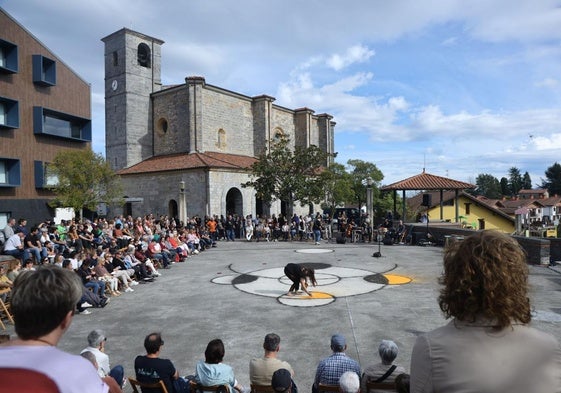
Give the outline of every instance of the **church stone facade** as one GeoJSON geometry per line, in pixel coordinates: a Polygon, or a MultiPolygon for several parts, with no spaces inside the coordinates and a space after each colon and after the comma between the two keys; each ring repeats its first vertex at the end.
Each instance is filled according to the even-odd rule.
{"type": "MultiPolygon", "coordinates": [[[[317,145],[329,154],[328,165],[334,157],[334,122],[329,114],[315,114],[313,110],[306,108],[292,110],[274,104],[275,98],[265,95],[251,97],[208,84],[202,76],[187,77],[183,83],[169,86],[161,86],[161,40],[124,28],[102,39],[105,44],[106,159],[121,176],[127,200],[123,214],[141,215],[149,212],[179,217],[216,214],[285,214],[288,208],[280,200],[267,207],[257,199],[253,189],[240,187],[242,183],[250,180],[251,166],[260,154],[268,151],[276,138],[288,137],[293,147],[317,145]]],[[[297,204],[293,210],[298,213],[307,213],[315,207],[302,207],[297,204]]]]}

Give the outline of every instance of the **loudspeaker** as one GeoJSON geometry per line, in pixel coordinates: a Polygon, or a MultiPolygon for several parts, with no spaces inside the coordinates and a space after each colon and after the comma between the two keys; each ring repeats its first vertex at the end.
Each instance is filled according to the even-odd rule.
{"type": "Polygon", "coordinates": [[[338,244],[346,244],[347,239],[346,238],[346,237],[339,235],[338,237],[337,235],[336,242],[338,244]]]}
{"type": "Polygon", "coordinates": [[[432,204],[432,195],[430,194],[423,194],[422,206],[430,207],[432,204]]]}

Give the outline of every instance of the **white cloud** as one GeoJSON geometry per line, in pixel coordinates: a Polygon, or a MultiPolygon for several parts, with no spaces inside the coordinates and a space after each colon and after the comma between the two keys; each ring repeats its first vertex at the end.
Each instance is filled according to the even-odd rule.
{"type": "Polygon", "coordinates": [[[546,78],[536,83],[535,86],[537,87],[556,88],[558,85],[559,87],[559,82],[557,79],[551,78],[546,78]]]}
{"type": "Polygon", "coordinates": [[[326,62],[329,67],[337,71],[339,71],[355,63],[361,63],[365,62],[372,57],[375,53],[374,51],[365,46],[360,45],[356,45],[347,49],[346,53],[342,55],[338,54],[334,54],[329,57],[326,62]]]}

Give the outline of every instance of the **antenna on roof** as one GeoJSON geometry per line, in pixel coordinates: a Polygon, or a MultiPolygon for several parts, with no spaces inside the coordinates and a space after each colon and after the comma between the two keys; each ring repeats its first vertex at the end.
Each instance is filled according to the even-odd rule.
{"type": "Polygon", "coordinates": [[[423,156],[423,171],[421,172],[425,173],[426,163],[426,153],[424,153],[423,156]]]}

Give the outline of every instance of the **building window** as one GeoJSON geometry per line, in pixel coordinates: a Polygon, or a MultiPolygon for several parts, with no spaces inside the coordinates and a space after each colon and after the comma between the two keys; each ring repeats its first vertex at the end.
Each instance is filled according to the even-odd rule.
{"type": "Polygon", "coordinates": [[[470,214],[470,211],[471,203],[465,203],[465,214],[468,215],[470,214]]]}
{"type": "Polygon", "coordinates": [[[0,128],[19,128],[19,105],[17,101],[2,97],[0,97],[0,128]]]}
{"type": "Polygon", "coordinates": [[[88,142],[91,142],[91,120],[50,110],[42,107],[34,107],[34,134],[44,134],[64,138],[88,142]]]}
{"type": "Polygon", "coordinates": [[[115,51],[113,52],[112,53],[112,58],[113,66],[118,66],[118,53],[119,52],[115,51]]]}
{"type": "Polygon", "coordinates": [[[0,39],[0,73],[12,74],[18,72],[18,49],[17,45],[7,41],[0,39]]]}
{"type": "Polygon", "coordinates": [[[156,126],[157,131],[161,134],[163,134],[167,133],[168,129],[168,123],[166,119],[164,118],[160,118],[157,123],[156,126]]]}
{"type": "Polygon", "coordinates": [[[41,55],[33,55],[33,83],[44,86],[52,86],[56,85],[56,63],[55,61],[41,55]]]}
{"type": "Polygon", "coordinates": [[[218,131],[217,140],[217,148],[221,150],[224,150],[226,147],[226,134],[225,130],[221,129],[218,131]]]}
{"type": "Polygon", "coordinates": [[[20,161],[16,159],[4,158],[0,158],[0,187],[13,187],[20,186],[21,182],[21,176],[20,161]]]}
{"type": "Polygon", "coordinates": [[[0,226],[1,228],[5,228],[7,226],[8,220],[11,216],[12,215],[8,212],[0,212],[0,226]]]}
{"type": "Polygon", "coordinates": [[[151,67],[150,60],[150,50],[149,46],[145,43],[140,43],[138,46],[137,50],[137,54],[138,64],[143,67],[149,68],[151,67]]]}
{"type": "Polygon", "coordinates": [[[52,172],[49,168],[50,167],[49,163],[45,163],[41,161],[34,161],[34,165],[35,185],[36,188],[45,188],[54,187],[59,184],[58,176],[52,172]]]}
{"type": "Polygon", "coordinates": [[[273,134],[273,140],[276,142],[278,142],[285,138],[285,137],[284,133],[282,129],[277,127],[277,128],[274,129],[273,134]]]}

